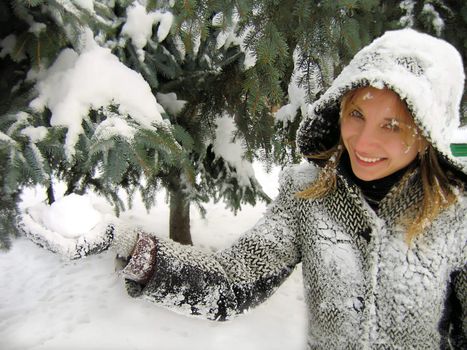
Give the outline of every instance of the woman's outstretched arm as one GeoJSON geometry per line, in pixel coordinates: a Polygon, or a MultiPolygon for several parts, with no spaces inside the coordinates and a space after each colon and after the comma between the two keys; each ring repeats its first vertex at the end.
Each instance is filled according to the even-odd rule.
{"type": "MultiPolygon", "coordinates": [[[[179,312],[195,315],[214,320],[225,320],[262,302],[275,291],[301,260],[299,225],[297,217],[301,200],[295,197],[296,187],[293,180],[293,170],[288,170],[282,177],[279,195],[260,221],[231,247],[214,254],[207,253],[190,246],[183,246],[171,241],[155,238],[155,259],[150,259],[152,264],[149,278],[141,283],[127,279],[126,283],[129,294],[136,297],[143,297],[179,312]]],[[[144,265],[144,260],[139,256],[137,265],[144,265]]],[[[135,266],[134,261],[130,261],[129,266],[135,266]]]]}

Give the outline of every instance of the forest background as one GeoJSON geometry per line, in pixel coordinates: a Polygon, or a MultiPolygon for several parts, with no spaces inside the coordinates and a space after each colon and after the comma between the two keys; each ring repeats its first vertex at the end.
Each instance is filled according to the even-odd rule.
{"type": "MultiPolygon", "coordinates": [[[[0,3],[0,181],[0,248],[9,249],[12,237],[21,233],[18,224],[20,198],[25,189],[41,184],[49,206],[55,202],[57,182],[65,184],[64,195],[82,195],[91,191],[107,199],[117,215],[130,208],[134,195],[139,194],[148,210],[154,206],[157,192],[164,188],[169,209],[169,229],[171,239],[191,245],[190,206],[196,206],[202,215],[206,214],[205,203],[222,201],[235,213],[244,204],[271,200],[258,183],[250,164],[258,160],[267,169],[300,160],[295,144],[295,133],[307,104],[318,98],[357,50],[387,30],[409,27],[446,39],[458,48],[465,60],[467,49],[467,2],[446,0],[396,1],[359,0],[328,1],[226,0],[199,1],[59,0],[13,0],[0,3]]],[[[462,108],[465,122],[466,101],[464,97],[462,108]]]]}

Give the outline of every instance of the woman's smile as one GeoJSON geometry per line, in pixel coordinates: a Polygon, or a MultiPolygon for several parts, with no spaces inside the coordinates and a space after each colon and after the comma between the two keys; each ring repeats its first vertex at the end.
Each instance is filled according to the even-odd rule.
{"type": "Polygon", "coordinates": [[[379,89],[372,87],[364,87],[356,90],[353,95],[343,102],[341,121],[341,134],[344,145],[350,156],[352,170],[357,177],[365,181],[370,181],[383,178],[405,167],[415,159],[418,153],[417,139],[411,136],[415,127],[411,114],[396,93],[388,89],[379,89]]]}
{"type": "Polygon", "coordinates": [[[380,163],[386,159],[387,158],[379,157],[366,157],[357,152],[355,152],[355,156],[358,162],[361,164],[365,166],[371,165],[375,165],[380,163]]]}

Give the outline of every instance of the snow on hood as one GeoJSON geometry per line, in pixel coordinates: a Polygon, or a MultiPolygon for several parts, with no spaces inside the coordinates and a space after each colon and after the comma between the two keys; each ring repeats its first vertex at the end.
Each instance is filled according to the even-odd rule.
{"type": "Polygon", "coordinates": [[[332,147],[337,143],[339,136],[339,108],[341,96],[354,88],[368,85],[378,88],[388,87],[397,93],[406,103],[423,135],[448,162],[456,168],[467,174],[467,157],[454,157],[450,147],[450,143],[467,143],[467,128],[460,128],[460,104],[463,93],[465,76],[461,56],[453,46],[445,41],[410,29],[389,31],[358,52],[349,64],[334,81],[330,88],[313,104],[308,106],[308,110],[297,132],[297,145],[301,153],[306,155],[319,153],[332,147]]]}

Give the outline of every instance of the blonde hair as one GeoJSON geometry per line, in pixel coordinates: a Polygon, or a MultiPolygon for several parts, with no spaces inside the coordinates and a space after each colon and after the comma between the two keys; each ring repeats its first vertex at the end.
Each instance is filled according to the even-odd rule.
{"type": "Polygon", "coordinates": [[[410,243],[444,210],[453,204],[458,200],[455,192],[455,188],[461,188],[464,186],[451,175],[445,172],[439,164],[437,153],[433,146],[429,145],[424,153],[420,153],[420,173],[423,191],[423,195],[421,203],[414,218],[405,218],[407,228],[406,241],[410,243]]]}
{"type": "MultiPolygon", "coordinates": [[[[405,240],[408,245],[427,228],[441,212],[456,202],[457,198],[455,191],[455,187],[462,188],[462,184],[453,175],[446,173],[439,163],[436,151],[433,146],[419,136],[421,144],[426,145],[424,150],[419,153],[419,165],[423,194],[422,200],[418,206],[414,205],[400,221],[406,228],[406,235],[405,240]]],[[[297,198],[310,199],[322,198],[336,190],[337,182],[337,166],[345,148],[341,137],[337,144],[329,150],[315,154],[304,156],[309,159],[325,161],[324,165],[319,173],[318,177],[309,187],[302,191],[296,193],[297,198]]],[[[343,96],[341,103],[341,112],[345,109],[346,105],[353,97],[358,89],[354,89],[343,96]]],[[[407,179],[405,175],[398,186],[402,187],[407,179]]]]}

